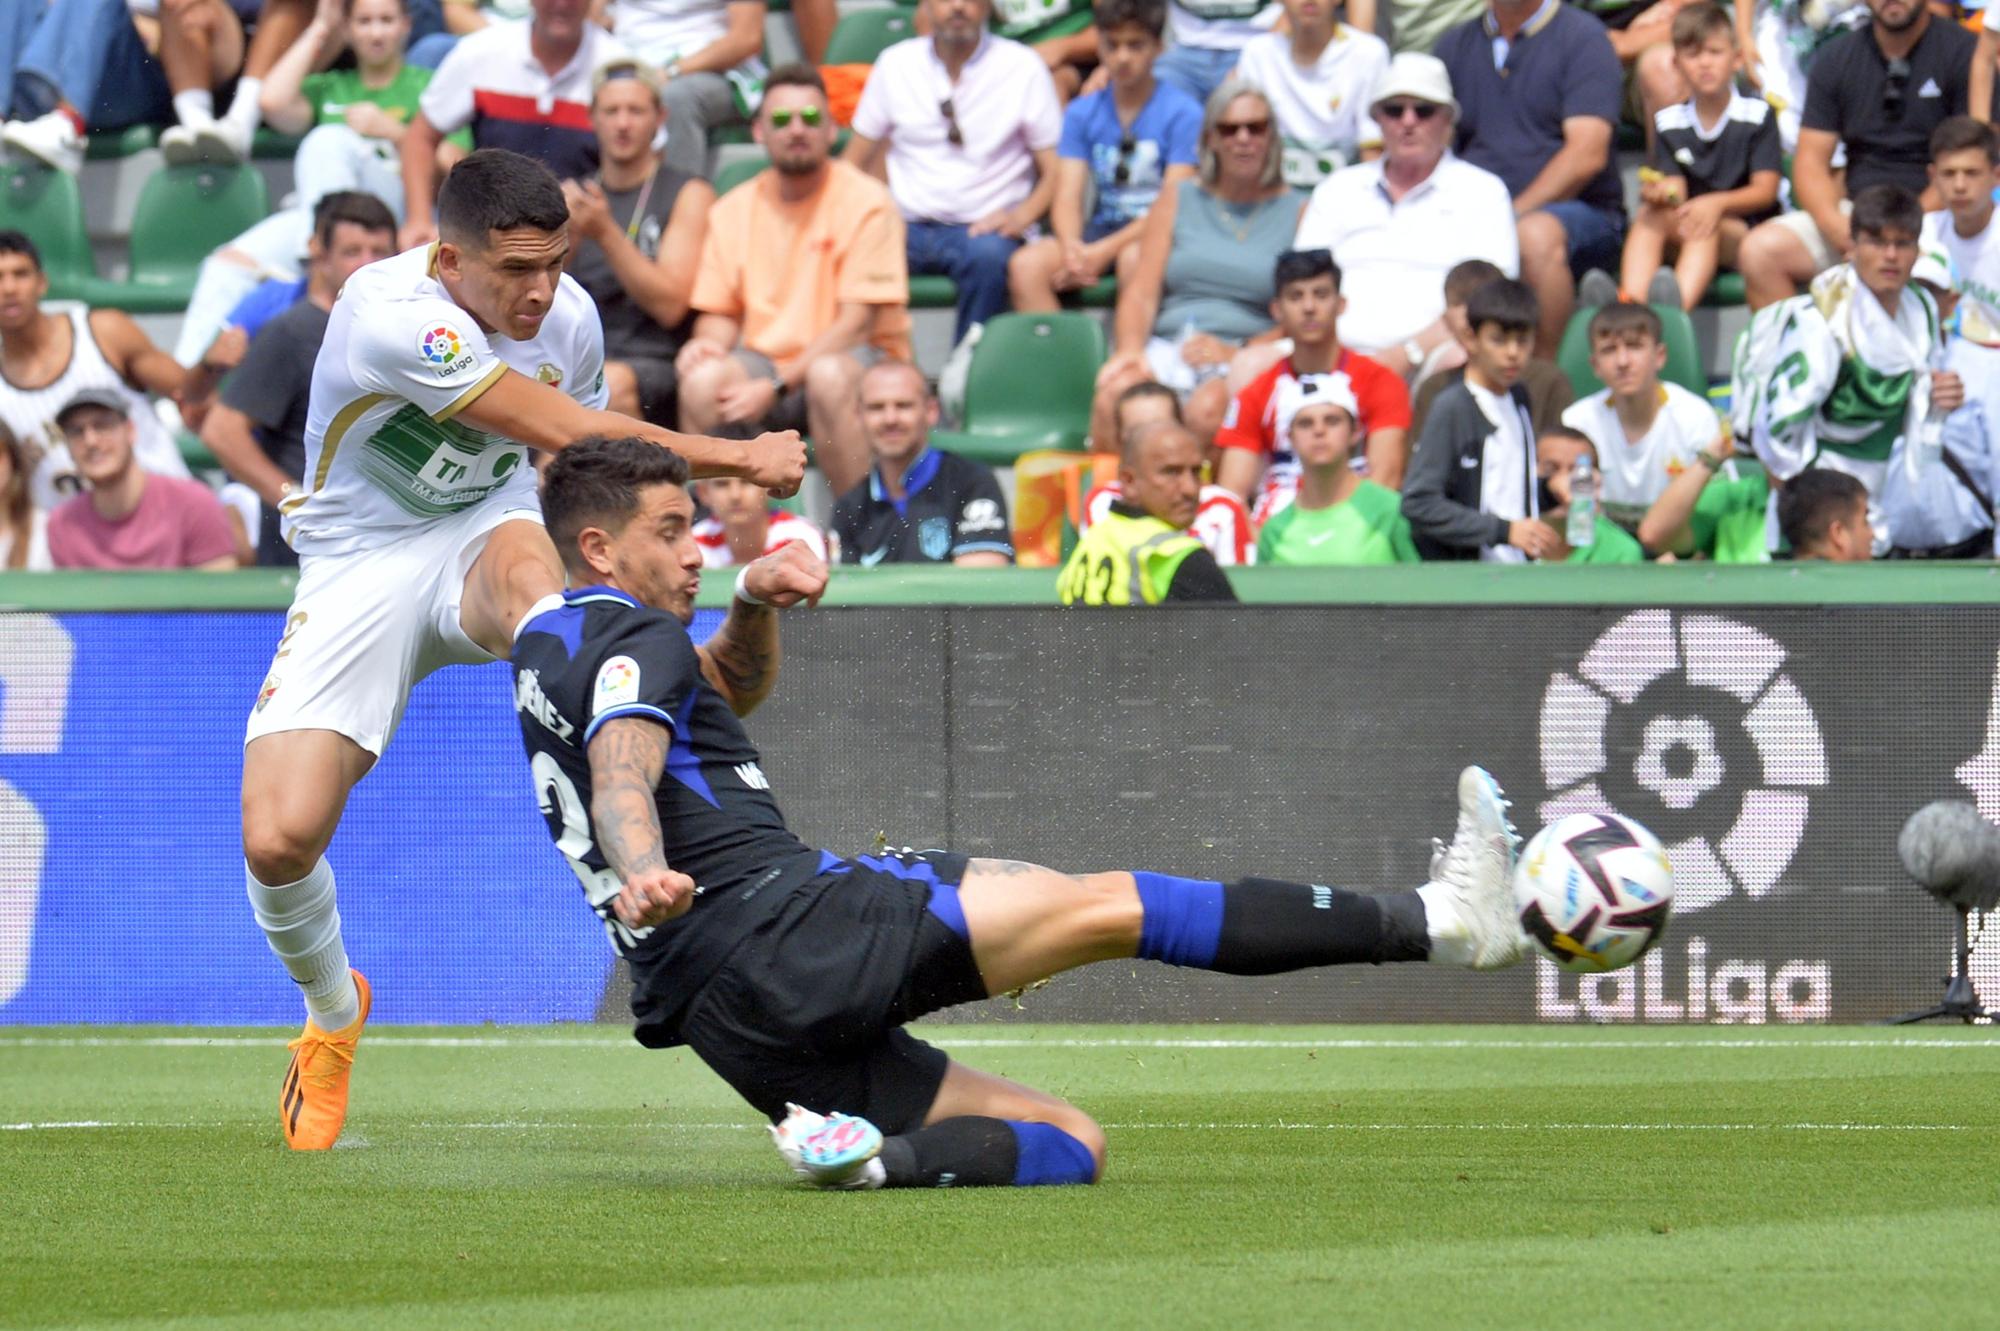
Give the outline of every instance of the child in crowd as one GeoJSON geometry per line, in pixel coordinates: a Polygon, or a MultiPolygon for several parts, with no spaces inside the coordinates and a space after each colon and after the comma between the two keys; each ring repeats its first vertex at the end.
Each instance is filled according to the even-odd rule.
{"type": "Polygon", "coordinates": [[[1869,494],[1859,480],[1850,475],[1825,468],[1806,471],[1785,484],[1778,497],[1777,512],[1780,530],[1795,560],[1823,560],[1833,562],[1864,562],[1872,559],[1873,534],[1869,517],[1869,494]]]}
{"type": "Polygon", "coordinates": [[[1108,87],[1078,98],[1066,108],[1059,145],[1056,190],[1049,217],[1052,235],[1024,245],[1010,258],[1008,273],[1013,309],[1026,313],[1058,310],[1061,293],[1086,288],[1114,270],[1127,277],[1136,258],[1142,221],[1162,188],[1195,175],[1203,110],[1184,93],[1155,79],[1152,68],[1162,48],[1165,19],[1164,0],[1105,0],[1097,6],[1095,39],[1100,67],[1109,77],[1108,87]],[[1094,186],[1095,206],[1085,219],[1086,194],[1094,186]]]}
{"type": "Polygon", "coordinates": [[[1868,493],[1878,552],[1887,550],[1890,536],[1879,500],[1891,465],[1922,465],[1899,451],[1923,440],[1927,417],[1954,412],[1966,399],[1959,375],[1932,367],[1941,345],[1937,305],[1922,284],[1912,282],[1924,217],[1917,195],[1898,185],[1865,187],[1855,198],[1851,215],[1854,259],[1817,276],[1808,293],[1758,310],[1738,344],[1732,384],[1733,429],[1739,438],[1749,439],[1774,480],[1785,486],[1808,469],[1829,468],[1856,476],[1868,493]]]}
{"type": "MultiPolygon", "coordinates": [[[[1245,565],[1257,562],[1256,530],[1247,507],[1235,493],[1210,481],[1201,487],[1196,516],[1189,530],[1213,553],[1218,563],[1225,566],[1245,565]]],[[[1120,444],[1142,426],[1164,421],[1184,425],[1179,400],[1172,390],[1156,382],[1148,381],[1133,385],[1120,395],[1114,409],[1120,444]]],[[[1109,510],[1110,504],[1124,493],[1116,474],[1088,494],[1083,504],[1081,530],[1086,530],[1109,510]]]]}
{"type": "Polygon", "coordinates": [[[1291,502],[1296,485],[1298,465],[1278,427],[1277,408],[1282,384],[1307,375],[1338,373],[1349,379],[1357,406],[1364,451],[1355,459],[1355,468],[1390,490],[1400,488],[1408,460],[1409,397],[1401,378],[1371,359],[1341,347],[1336,322],[1344,303],[1339,293],[1340,271],[1327,249],[1287,251],[1274,264],[1275,297],[1270,312],[1292,345],[1291,353],[1251,381],[1231,403],[1215,442],[1222,448],[1216,481],[1252,503],[1252,512],[1260,524],[1291,502]]]}
{"type": "Polygon", "coordinates": [[[1688,467],[1697,451],[1710,446],[1723,431],[1714,407],[1704,398],[1659,377],[1667,359],[1660,318],[1649,305],[1621,302],[1599,307],[1588,325],[1591,367],[1606,387],[1573,404],[1562,416],[1562,423],[1589,438],[1602,465],[1602,507],[1613,521],[1632,531],[1674,478],[1688,467]]]}
{"type": "Polygon", "coordinates": [[[1270,32],[1252,38],[1243,46],[1235,73],[1267,91],[1284,141],[1283,172],[1288,185],[1309,190],[1334,171],[1379,151],[1382,131],[1369,113],[1370,94],[1389,64],[1390,53],[1383,39],[1338,20],[1332,0],[1282,0],[1290,32],[1270,32]]]}
{"type": "MultiPolygon", "coordinates": [[[[1472,337],[1465,311],[1471,294],[1483,285],[1506,277],[1502,270],[1487,260],[1470,258],[1449,269],[1444,280],[1445,319],[1454,336],[1453,341],[1435,351],[1416,376],[1413,386],[1412,436],[1420,434],[1429,409],[1443,390],[1460,381],[1472,337]]],[[[1557,427],[1574,398],[1573,386],[1560,366],[1551,358],[1531,356],[1523,369],[1520,381],[1528,392],[1532,418],[1538,432],[1557,427]]]]}
{"type": "Polygon", "coordinates": [[[1761,563],[1770,560],[1767,535],[1770,487],[1764,468],[1753,460],[1736,457],[1731,435],[1725,429],[1708,448],[1696,451],[1692,463],[1675,476],[1639,523],[1637,535],[1644,548],[1663,562],[1692,558],[1724,563],[1761,563]]]}
{"type": "Polygon", "coordinates": [[[1674,65],[1693,93],[1689,101],[1660,109],[1653,118],[1656,134],[1640,186],[1641,205],[1630,226],[1621,258],[1621,287],[1627,298],[1692,308],[1699,304],[1720,266],[1734,266],[1737,249],[1750,227],[1777,212],[1783,155],[1774,111],[1767,101],[1735,92],[1734,77],[1742,58],[1731,16],[1722,5],[1703,1],[1679,10],[1671,25],[1674,65]]]}
{"type": "Polygon", "coordinates": [[[1307,375],[1286,381],[1278,391],[1281,428],[1300,464],[1295,499],[1266,522],[1258,539],[1258,562],[1279,565],[1369,565],[1418,562],[1419,557],[1396,493],[1355,473],[1350,458],[1358,430],[1358,408],[1348,376],[1335,373],[1307,375]]]}
{"type": "Polygon", "coordinates": [[[1645,553],[1639,542],[1600,511],[1595,515],[1590,542],[1573,546],[1568,539],[1568,520],[1574,470],[1580,459],[1589,456],[1601,473],[1597,448],[1589,437],[1577,429],[1560,427],[1540,434],[1536,447],[1540,493],[1538,518],[1554,535],[1553,549],[1538,557],[1550,563],[1636,564],[1645,562],[1645,553]]]}
{"type": "Polygon", "coordinates": [[[1966,116],[1943,121],[1931,135],[1930,184],[1946,207],[1925,217],[1922,248],[1947,260],[1951,289],[1939,298],[1952,333],[1945,346],[1945,365],[1964,381],[1967,404],[1946,421],[1934,467],[1891,469],[1881,498],[1893,548],[1938,557],[1985,558],[1992,554],[1993,496],[2000,478],[2000,454],[1987,423],[2000,421],[2000,227],[1995,227],[1994,189],[2000,182],[2000,137],[1991,126],[1966,116]]]}
{"type": "Polygon", "coordinates": [[[824,535],[807,520],[770,503],[768,492],[752,483],[734,477],[711,477],[694,483],[698,499],[708,513],[694,524],[693,534],[701,549],[704,567],[730,567],[748,563],[798,540],[824,561],[829,556],[824,535]]]}
{"type": "Polygon", "coordinates": [[[1467,313],[1471,333],[1463,381],[1442,391],[1430,412],[1412,458],[1402,505],[1420,554],[1426,559],[1476,559],[1516,563],[1555,555],[1560,546],[1555,532],[1539,520],[1538,467],[1527,393],[1519,381],[1534,339],[1540,309],[1532,289],[1517,281],[1505,279],[1483,285],[1469,298],[1467,313]]]}

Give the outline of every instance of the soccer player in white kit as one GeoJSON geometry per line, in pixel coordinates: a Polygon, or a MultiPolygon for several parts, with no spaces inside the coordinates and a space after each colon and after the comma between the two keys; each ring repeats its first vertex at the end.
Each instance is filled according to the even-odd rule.
{"type": "Polygon", "coordinates": [[[564,271],[568,215],[558,181],[536,161],[497,149],[463,158],[438,193],[439,242],[359,269],[336,301],[312,377],[305,483],[282,503],[285,534],[301,557],[301,579],[272,663],[248,718],[241,803],[248,897],[272,948],[303,991],[309,1016],[283,1081],[280,1121],[293,1149],[328,1149],[345,1119],[349,1071],[371,999],[366,981],[348,966],[326,852],[350,791],[389,743],[415,683],[440,666],[506,658],[529,607],[564,588],[564,570],[542,524],[531,448],[553,452],[593,434],[637,435],[674,448],[702,475],[737,476],[787,494],[802,480],[806,452],[795,431],[739,442],[678,434],[605,411],[602,332],[593,302],[564,271]]]}

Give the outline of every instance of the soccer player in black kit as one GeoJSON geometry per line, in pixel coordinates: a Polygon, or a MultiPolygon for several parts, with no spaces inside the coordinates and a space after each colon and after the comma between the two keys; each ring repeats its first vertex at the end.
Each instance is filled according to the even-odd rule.
{"type": "Polygon", "coordinates": [[[640,438],[592,438],[556,454],[543,478],[543,512],[572,589],[539,602],[519,626],[513,657],[517,709],[539,799],[555,839],[633,974],[636,1037],[649,1048],[684,1044],[770,1120],[778,1150],[801,1177],[822,1188],[1094,1183],[1105,1165],[1105,1135],[1086,1113],[1052,1095],[961,1065],[903,1029],[904,1023],[946,1006],[1003,993],[1089,962],[1134,956],[1243,975],[1331,964],[1423,960],[1488,970],[1525,956],[1509,883],[1517,843],[1497,783],[1476,766],[1460,774],[1455,835],[1434,848],[1429,882],[1413,891],[1373,894],[1251,876],[1225,884],[1140,871],[1071,875],[1020,862],[929,851],[844,858],[802,844],[787,828],[740,718],[776,683],[778,608],[817,600],[828,575],[820,560],[795,543],[744,566],[724,625],[700,648],[686,634],[702,564],[682,459],[640,438]]]}

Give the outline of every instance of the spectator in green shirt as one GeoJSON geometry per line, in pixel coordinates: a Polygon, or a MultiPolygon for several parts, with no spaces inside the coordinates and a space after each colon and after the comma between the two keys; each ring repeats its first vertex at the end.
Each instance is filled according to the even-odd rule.
{"type": "Polygon", "coordinates": [[[1537,469],[1543,491],[1538,520],[1552,528],[1555,536],[1554,549],[1541,557],[1541,562],[1577,564],[1638,564],[1646,561],[1646,551],[1636,539],[1599,512],[1596,516],[1592,542],[1585,546],[1571,546],[1567,540],[1568,508],[1571,497],[1571,481],[1577,460],[1586,455],[1598,466],[1597,447],[1585,433],[1568,427],[1560,427],[1541,433],[1536,442],[1537,469]]]}
{"type": "Polygon", "coordinates": [[[1726,430],[1712,446],[1696,453],[1692,461],[1669,484],[1643,517],[1637,534],[1644,547],[1663,561],[1692,558],[1731,563],[1768,563],[1767,517],[1770,488],[1764,468],[1756,460],[1736,457],[1732,437],[1726,430]]]}
{"type": "Polygon", "coordinates": [[[1258,563],[1277,565],[1371,565],[1420,562],[1407,520],[1401,515],[1399,494],[1355,473],[1352,463],[1359,410],[1348,375],[1336,372],[1283,380],[1277,410],[1280,437],[1287,437],[1300,468],[1295,498],[1266,521],[1258,541],[1258,563]]]}
{"type": "Polygon", "coordinates": [[[214,252],[203,263],[174,352],[188,366],[204,359],[238,301],[266,279],[298,280],[312,232],[313,208],[329,192],[356,191],[379,197],[402,222],[403,190],[398,147],[432,71],[405,63],[404,49],[411,26],[405,0],[320,0],[310,23],[267,74],[260,96],[262,117],[277,131],[305,135],[294,159],[295,193],[285,205],[214,252]],[[346,47],[354,53],[354,68],[313,72],[346,47]]]}

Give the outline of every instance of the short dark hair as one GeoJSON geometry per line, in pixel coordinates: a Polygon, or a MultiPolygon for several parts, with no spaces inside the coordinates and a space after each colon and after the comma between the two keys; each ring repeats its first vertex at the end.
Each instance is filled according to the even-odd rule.
{"type": "Polygon", "coordinates": [[[1851,234],[1858,236],[1864,234],[1879,237],[1889,230],[1903,231],[1914,237],[1920,234],[1923,223],[1923,208],[1918,195],[1904,186],[1893,184],[1879,184],[1866,187],[1854,196],[1850,222],[1851,234]]]}
{"type": "Polygon", "coordinates": [[[600,435],[582,438],[556,454],[544,469],[541,485],[541,502],[545,524],[567,569],[582,572],[582,558],[576,541],[588,526],[616,532],[637,513],[642,488],[663,484],[685,487],[690,477],[687,461],[674,451],[635,436],[609,437],[600,435]]]}
{"type": "Polygon", "coordinates": [[[1686,6],[1676,14],[1670,29],[1670,41],[1675,52],[1699,46],[1718,33],[1727,35],[1733,48],[1738,44],[1734,21],[1729,10],[1712,1],[1686,6]]]}
{"type": "Polygon", "coordinates": [[[1785,482],[1779,493],[1777,512],[1781,534],[1794,553],[1810,553],[1825,542],[1833,522],[1851,514],[1857,501],[1865,503],[1868,496],[1863,483],[1851,475],[1828,468],[1811,468],[1785,482]]]}
{"type": "Polygon", "coordinates": [[[827,88],[823,76],[815,66],[800,61],[780,65],[770,71],[762,82],[764,92],[783,86],[805,87],[817,90],[823,98],[827,96],[827,88]]]}
{"type": "Polygon", "coordinates": [[[1965,115],[1947,117],[1934,130],[1929,142],[1929,154],[1933,162],[1947,153],[1975,149],[1985,153],[1989,164],[2000,163],[2000,135],[1996,135],[1992,126],[1965,115]]]}
{"type": "Polygon", "coordinates": [[[1179,396],[1172,389],[1154,380],[1144,380],[1131,385],[1120,393],[1114,403],[1113,421],[1115,426],[1127,403],[1149,397],[1163,398],[1172,405],[1172,420],[1185,424],[1179,396]]]}
{"type": "Polygon", "coordinates": [[[437,198],[439,236],[455,245],[484,250],[493,232],[528,228],[552,233],[568,224],[569,214],[559,182],[546,166],[526,156],[504,149],[479,149],[462,158],[445,177],[437,198]]]}
{"type": "Polygon", "coordinates": [[[1475,332],[1488,323],[1495,325],[1505,332],[1533,332],[1539,319],[1539,305],[1533,290],[1525,284],[1513,279],[1501,278],[1478,287],[1467,299],[1467,318],[1469,327],[1475,332]]]}
{"type": "Polygon", "coordinates": [[[1447,305],[1466,305],[1473,291],[1493,281],[1504,279],[1506,275],[1498,266],[1484,259],[1467,259],[1449,269],[1444,280],[1444,297],[1447,305]]]}
{"type": "Polygon", "coordinates": [[[1163,39],[1167,20],[1166,7],[1162,0],[1102,0],[1094,6],[1095,24],[1099,32],[1107,32],[1118,26],[1135,26],[1146,30],[1156,41],[1163,39]]]}
{"type": "Polygon", "coordinates": [[[24,233],[18,230],[0,230],[0,254],[18,254],[26,256],[37,273],[43,271],[43,262],[38,249],[32,240],[24,233]]]}
{"type": "Polygon", "coordinates": [[[1280,254],[1274,264],[1273,291],[1281,295],[1285,287],[1293,283],[1310,280],[1323,275],[1331,275],[1336,293],[1340,289],[1342,273],[1328,248],[1288,250],[1280,254]]]}
{"type": "Polygon", "coordinates": [[[376,196],[362,191],[332,191],[322,197],[314,207],[313,236],[323,248],[331,244],[335,228],[342,223],[357,225],[368,231],[388,231],[393,238],[397,229],[394,215],[386,204],[376,196]]]}
{"type": "Polygon", "coordinates": [[[1563,439],[1582,445],[1594,459],[1599,454],[1594,440],[1586,433],[1576,428],[1565,425],[1555,425],[1538,430],[1537,439],[1546,439],[1550,438],[1563,439]]]}
{"type": "Polygon", "coordinates": [[[1659,315],[1648,305],[1633,301],[1619,300],[1599,308],[1589,322],[1587,329],[1588,343],[1593,349],[1599,337],[1605,335],[1620,335],[1630,332],[1643,332],[1655,343],[1661,342],[1664,336],[1663,325],[1659,315]]]}

